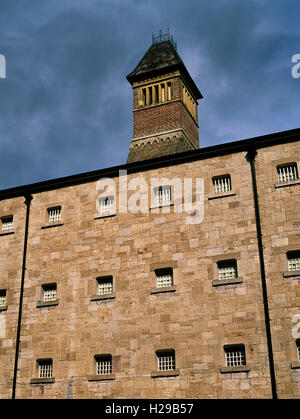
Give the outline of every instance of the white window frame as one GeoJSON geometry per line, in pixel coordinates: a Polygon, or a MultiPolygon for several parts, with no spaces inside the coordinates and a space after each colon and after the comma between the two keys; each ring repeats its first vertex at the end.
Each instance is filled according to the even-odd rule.
{"type": "Polygon", "coordinates": [[[13,215],[8,215],[10,216],[5,216],[1,217],[2,227],[2,231],[7,231],[12,229],[13,227],[13,215]]]}
{"type": "Polygon", "coordinates": [[[37,361],[38,369],[38,378],[52,378],[53,376],[53,363],[51,359],[46,359],[44,360],[39,360],[37,361]]]}
{"type": "Polygon", "coordinates": [[[167,205],[171,203],[172,197],[171,185],[161,185],[154,188],[153,191],[155,199],[155,203],[158,205],[167,205]]]}
{"type": "Polygon", "coordinates": [[[48,213],[48,223],[50,224],[60,222],[62,219],[62,210],[61,206],[57,206],[55,207],[51,207],[47,209],[48,213]]]}
{"type": "Polygon", "coordinates": [[[157,288],[160,288],[169,287],[174,285],[173,274],[173,269],[171,268],[164,268],[160,269],[156,269],[155,271],[156,279],[156,284],[157,288]]]}
{"type": "Polygon", "coordinates": [[[157,370],[160,371],[171,371],[175,370],[176,366],[175,361],[175,351],[173,350],[158,350],[160,351],[156,351],[157,363],[157,370]]]}
{"type": "Polygon", "coordinates": [[[50,284],[46,284],[42,285],[42,289],[43,297],[42,295],[43,302],[47,302],[56,301],[57,297],[57,285],[54,283],[50,284]]]}
{"type": "Polygon", "coordinates": [[[246,356],[245,349],[244,345],[226,345],[225,347],[224,345],[225,362],[227,367],[245,366],[246,364],[246,356]]]}
{"type": "Polygon", "coordinates": [[[293,251],[287,252],[287,256],[288,270],[289,272],[300,271],[300,250],[296,251],[293,251]]]}
{"type": "Polygon", "coordinates": [[[6,304],[6,294],[7,294],[5,289],[1,289],[3,290],[0,290],[0,306],[5,306],[6,304]]]}
{"type": "Polygon", "coordinates": [[[113,276],[107,275],[105,276],[101,276],[96,278],[97,282],[97,295],[104,295],[109,294],[113,292],[113,276]]]}
{"type": "Polygon", "coordinates": [[[225,174],[225,175],[218,176],[214,176],[212,179],[214,189],[214,193],[223,193],[227,192],[232,191],[232,186],[231,177],[229,174],[225,174]]]}
{"type": "Polygon", "coordinates": [[[232,259],[228,260],[217,261],[218,275],[218,279],[222,281],[224,280],[228,280],[233,279],[238,277],[237,264],[236,260],[235,259],[232,259]]]}
{"type": "Polygon", "coordinates": [[[93,358],[95,358],[95,369],[96,375],[103,375],[112,374],[112,358],[111,354],[108,354],[104,355],[97,355],[93,358]]]}
{"type": "Polygon", "coordinates": [[[277,170],[278,182],[282,183],[299,179],[298,175],[298,171],[297,164],[296,162],[293,162],[284,164],[277,166],[277,170]]]}
{"type": "Polygon", "coordinates": [[[114,214],[115,212],[115,198],[113,195],[109,195],[111,196],[101,197],[98,200],[98,205],[99,211],[101,215],[105,215],[114,214]]]}

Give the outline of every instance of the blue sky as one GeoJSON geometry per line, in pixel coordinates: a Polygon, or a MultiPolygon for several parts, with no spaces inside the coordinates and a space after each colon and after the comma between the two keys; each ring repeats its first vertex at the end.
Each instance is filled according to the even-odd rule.
{"type": "Polygon", "coordinates": [[[300,2],[296,0],[44,0],[0,0],[0,53],[6,57],[6,78],[0,78],[0,190],[12,187],[118,165],[126,162],[133,131],[132,116],[132,89],[126,78],[152,44],[152,32],[157,33],[169,29],[177,43],[179,54],[204,97],[198,104],[200,148],[299,127],[300,78],[292,78],[292,56],[300,53],[300,2]]]}

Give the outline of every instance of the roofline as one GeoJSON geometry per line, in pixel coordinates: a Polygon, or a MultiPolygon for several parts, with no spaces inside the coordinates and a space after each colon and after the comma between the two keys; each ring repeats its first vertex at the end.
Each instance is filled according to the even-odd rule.
{"type": "Polygon", "coordinates": [[[147,71],[147,73],[131,76],[126,76],[126,78],[132,86],[134,82],[143,81],[147,75],[147,79],[157,77],[161,75],[167,74],[177,71],[175,70],[180,70],[181,74],[186,81],[195,96],[196,100],[204,98],[202,94],[193,80],[185,66],[184,63],[179,63],[168,67],[147,71]]]}
{"type": "Polygon", "coordinates": [[[285,143],[298,141],[300,136],[300,128],[283,131],[247,139],[239,140],[180,153],[168,155],[147,160],[139,161],[83,173],[73,175],[20,186],[2,190],[0,190],[0,200],[9,199],[47,191],[76,185],[96,181],[104,177],[115,177],[119,175],[119,171],[126,170],[128,174],[164,167],[210,158],[222,155],[230,154],[263,148],[285,143]]]}
{"type": "Polygon", "coordinates": [[[145,53],[139,62],[136,66],[134,70],[127,74],[126,78],[131,85],[135,82],[137,82],[145,79],[146,75],[148,78],[155,77],[158,75],[167,73],[175,71],[179,69],[182,73],[193,92],[197,100],[203,98],[203,96],[192,78],[189,73],[183,61],[174,46],[170,40],[160,42],[163,43],[169,43],[170,46],[178,60],[178,63],[173,65],[164,67],[159,69],[149,70],[137,75],[134,74],[135,70],[140,64],[148,53],[152,46],[158,44],[152,44],[145,53]]]}

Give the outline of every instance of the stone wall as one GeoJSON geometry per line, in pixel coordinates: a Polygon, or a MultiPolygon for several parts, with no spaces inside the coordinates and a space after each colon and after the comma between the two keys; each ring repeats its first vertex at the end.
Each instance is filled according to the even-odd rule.
{"type": "MultiPolygon", "coordinates": [[[[176,213],[174,204],[168,213],[149,211],[145,214],[119,213],[112,217],[99,218],[95,203],[99,194],[93,182],[32,195],[29,232],[16,397],[29,398],[108,398],[271,398],[271,388],[252,188],[250,166],[241,152],[128,175],[128,180],[141,175],[149,185],[152,177],[204,179],[204,217],[200,224],[186,224],[187,212],[176,213]],[[230,372],[225,370],[224,345],[244,343],[248,370],[230,372]],[[156,350],[174,349],[179,375],[156,377],[156,350]],[[216,286],[216,262],[225,259],[236,259],[239,281],[216,286]],[[168,292],[153,292],[155,281],[154,270],[163,266],[173,268],[175,286],[168,292]],[[109,380],[94,380],[94,355],[111,354],[113,359],[113,374],[109,380]],[[113,275],[114,297],[104,300],[91,299],[96,291],[96,278],[101,275],[113,275]],[[36,377],[36,360],[53,359],[54,383],[30,383],[36,377]],[[57,305],[37,307],[37,302],[41,300],[41,286],[48,283],[57,283],[57,305]],[[214,195],[211,177],[230,173],[233,187],[231,193],[214,195]],[[62,222],[50,228],[47,224],[47,208],[56,205],[62,206],[62,222]]],[[[299,277],[283,277],[287,250],[299,248],[299,213],[298,184],[276,189],[276,162],[282,158],[293,161],[299,149],[297,144],[287,144],[259,150],[256,160],[265,259],[275,365],[279,397],[299,397],[300,369],[291,369],[291,363],[297,360],[295,341],[291,334],[291,316],[299,311],[299,277]]],[[[7,327],[1,330],[0,350],[1,356],[1,397],[10,397],[12,379],[24,233],[25,208],[23,197],[1,202],[1,213],[14,212],[15,233],[0,237],[1,254],[0,267],[2,287],[8,287],[8,308],[0,314],[5,317],[7,327]]]]}

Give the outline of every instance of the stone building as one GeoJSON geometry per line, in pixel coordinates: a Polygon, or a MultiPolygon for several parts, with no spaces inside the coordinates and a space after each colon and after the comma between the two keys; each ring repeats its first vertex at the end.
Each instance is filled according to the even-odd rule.
{"type": "Polygon", "coordinates": [[[197,103],[202,96],[178,54],[173,39],[156,38],[138,65],[127,77],[133,89],[133,109],[134,131],[127,163],[119,166],[0,191],[0,397],[8,398],[300,398],[300,325],[299,146],[300,128],[199,149],[197,103]]]}

